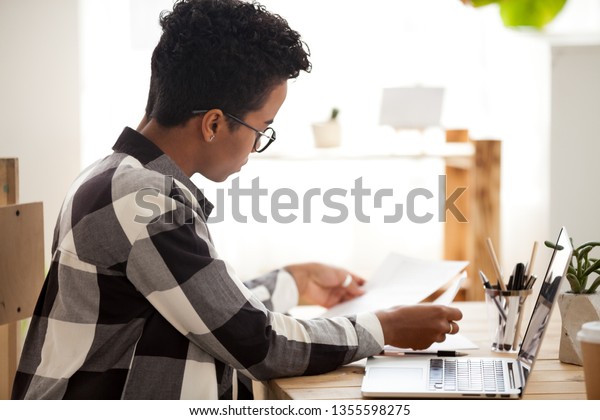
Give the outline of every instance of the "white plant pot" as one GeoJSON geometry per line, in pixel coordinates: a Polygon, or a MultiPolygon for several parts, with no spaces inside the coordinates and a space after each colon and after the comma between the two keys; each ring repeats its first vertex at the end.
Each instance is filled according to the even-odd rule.
{"type": "Polygon", "coordinates": [[[341,127],[337,121],[329,121],[321,123],[316,123],[312,125],[314,135],[315,147],[320,148],[338,147],[341,143],[341,127]]]}
{"type": "Polygon", "coordinates": [[[600,293],[590,294],[580,294],[564,293],[559,295],[558,304],[562,320],[562,324],[559,353],[559,361],[582,366],[582,359],[581,348],[576,336],[582,325],[587,322],[600,320],[600,293]]]}

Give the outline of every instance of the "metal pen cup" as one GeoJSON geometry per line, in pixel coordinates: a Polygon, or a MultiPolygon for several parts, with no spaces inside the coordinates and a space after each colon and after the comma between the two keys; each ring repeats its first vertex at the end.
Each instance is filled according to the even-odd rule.
{"type": "Polygon", "coordinates": [[[521,324],[524,310],[524,304],[527,297],[532,293],[532,289],[514,290],[503,290],[491,289],[485,289],[486,305],[488,309],[488,318],[492,340],[491,350],[498,352],[515,352],[519,350],[521,324]]]}

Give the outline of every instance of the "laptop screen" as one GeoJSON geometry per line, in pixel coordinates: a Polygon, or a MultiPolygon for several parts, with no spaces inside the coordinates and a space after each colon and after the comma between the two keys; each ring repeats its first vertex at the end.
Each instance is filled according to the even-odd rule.
{"type": "Polygon", "coordinates": [[[562,279],[565,277],[572,253],[572,245],[568,234],[564,226],[560,232],[546,273],[526,332],[520,349],[518,359],[523,363],[530,367],[533,363],[539,351],[541,345],[542,339],[549,321],[552,308],[557,297],[562,279]]]}

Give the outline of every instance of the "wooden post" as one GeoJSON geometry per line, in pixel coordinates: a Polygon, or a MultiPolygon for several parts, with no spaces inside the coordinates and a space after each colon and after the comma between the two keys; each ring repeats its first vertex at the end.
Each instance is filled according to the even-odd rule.
{"type": "Polygon", "coordinates": [[[18,159],[14,158],[4,158],[0,160],[0,206],[5,205],[16,204],[19,200],[19,194],[18,187],[19,183],[18,178],[18,159]]]}
{"type": "Polygon", "coordinates": [[[13,322],[5,325],[0,325],[0,399],[10,399],[12,387],[12,383],[17,366],[17,323],[13,322]]]}
{"type": "Polygon", "coordinates": [[[43,283],[44,273],[43,210],[42,202],[26,203],[19,203],[18,178],[18,159],[0,159],[0,399],[10,399],[12,385],[16,371],[19,354],[19,339],[20,321],[31,316],[38,296],[43,283]]]}
{"type": "MultiPolygon", "coordinates": [[[[497,140],[470,141],[474,147],[474,157],[467,162],[463,159],[446,159],[447,192],[451,193],[458,188],[467,188],[455,203],[458,209],[467,219],[466,223],[461,222],[448,214],[445,224],[444,258],[451,260],[466,260],[470,262],[468,269],[468,281],[465,287],[465,299],[470,300],[484,300],[483,288],[479,276],[479,270],[483,270],[489,278],[493,278],[492,263],[487,252],[485,241],[490,237],[498,254],[500,247],[500,179],[501,143],[497,140]]],[[[446,135],[447,142],[470,142],[468,130],[447,130],[446,135]]]]}
{"type": "MultiPolygon", "coordinates": [[[[485,242],[488,237],[492,240],[498,258],[501,262],[500,252],[501,248],[500,237],[500,188],[501,142],[497,140],[482,140],[473,142],[475,146],[474,179],[474,198],[472,219],[474,236],[473,241],[475,250],[473,263],[477,271],[482,270],[491,279],[495,279],[492,261],[487,251],[485,242]]],[[[471,289],[469,297],[472,300],[484,300],[484,294],[482,286],[471,289]]]]}
{"type": "MultiPolygon", "coordinates": [[[[450,194],[462,188],[467,188],[454,203],[462,215],[466,218],[467,222],[460,221],[453,215],[447,213],[444,228],[444,258],[448,260],[462,260],[470,262],[467,272],[467,281],[462,292],[456,299],[468,299],[469,291],[473,288],[472,279],[473,246],[472,241],[472,227],[471,222],[472,194],[470,186],[472,182],[472,160],[446,158],[446,195],[450,194]]],[[[450,143],[462,143],[470,141],[468,130],[446,130],[446,141],[450,143]]]]}
{"type": "MultiPolygon", "coordinates": [[[[12,387],[12,383],[17,366],[17,322],[12,322],[4,325],[0,325],[0,399],[9,399],[12,387]]],[[[0,206],[12,204],[16,204],[19,198],[18,185],[18,159],[0,159],[0,206]]],[[[0,304],[4,298],[0,295],[0,304]]]]}

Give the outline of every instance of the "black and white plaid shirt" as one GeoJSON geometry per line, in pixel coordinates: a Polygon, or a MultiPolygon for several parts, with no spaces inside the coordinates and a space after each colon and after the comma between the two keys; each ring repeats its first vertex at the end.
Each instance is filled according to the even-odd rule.
{"type": "Polygon", "coordinates": [[[374,313],[328,319],[298,320],[283,314],[297,302],[297,290],[292,277],[282,269],[243,285],[227,262],[218,258],[205,221],[213,207],[174,162],[152,143],[136,131],[126,128],[114,146],[114,153],[85,170],[74,183],[67,195],[55,231],[52,262],[29,329],[13,389],[13,398],[154,399],[206,399],[238,397],[238,373],[248,378],[262,380],[276,377],[317,374],[379,352],[384,342],[381,327],[374,313]]]}

